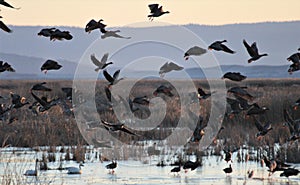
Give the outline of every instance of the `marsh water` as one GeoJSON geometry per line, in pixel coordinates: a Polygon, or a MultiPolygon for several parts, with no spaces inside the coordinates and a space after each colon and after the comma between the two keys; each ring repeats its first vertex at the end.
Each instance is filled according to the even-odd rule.
{"type": "MultiPolygon", "coordinates": [[[[117,161],[118,165],[113,174],[104,167],[111,162],[107,161],[102,162],[95,159],[91,159],[84,163],[84,167],[82,167],[82,174],[78,175],[69,175],[66,170],[55,170],[39,171],[38,177],[26,177],[23,175],[26,170],[35,168],[35,160],[37,153],[32,151],[20,150],[18,150],[23,152],[9,152],[1,153],[0,173],[1,175],[1,184],[9,184],[10,181],[17,182],[17,184],[79,184],[141,184],[153,185],[164,184],[197,184],[210,185],[215,184],[236,185],[243,184],[265,185],[300,184],[300,176],[289,177],[291,178],[280,177],[280,172],[277,172],[270,176],[266,167],[262,167],[260,163],[251,161],[238,163],[236,158],[236,154],[233,155],[232,167],[234,172],[227,176],[222,169],[230,166],[219,156],[203,156],[203,166],[199,167],[196,170],[185,173],[182,169],[177,175],[169,172],[174,166],[157,167],[156,165],[161,159],[161,157],[155,156],[146,157],[141,160],[130,159],[117,161]],[[250,179],[247,178],[247,170],[254,170],[254,176],[250,179]]],[[[79,167],[78,163],[71,161],[64,161],[63,166],[68,167],[72,166],[79,167]]],[[[48,163],[48,167],[53,169],[59,166],[59,162],[48,163]]],[[[292,164],[293,167],[299,168],[300,164],[292,164]]]]}

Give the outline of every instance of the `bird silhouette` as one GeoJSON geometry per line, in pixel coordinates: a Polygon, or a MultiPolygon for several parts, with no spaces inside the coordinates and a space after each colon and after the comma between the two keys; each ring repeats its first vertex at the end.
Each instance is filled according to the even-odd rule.
{"type": "MultiPolygon", "coordinates": [[[[0,21],[0,28],[4,31],[10,33],[12,32],[12,30],[6,26],[4,22],[2,21],[0,21]]],[[[0,18],[3,18],[1,15],[0,18]]]]}
{"type": "Polygon", "coordinates": [[[0,61],[0,73],[6,71],[11,72],[15,72],[15,68],[14,70],[11,65],[6,62],[0,61]]]}
{"type": "Polygon", "coordinates": [[[112,77],[105,69],[103,72],[103,74],[105,78],[109,83],[109,87],[116,84],[120,81],[124,79],[125,78],[119,78],[120,70],[115,71],[112,77]]]}
{"type": "Polygon", "coordinates": [[[223,43],[227,42],[227,40],[222,40],[224,41],[216,41],[211,44],[208,48],[210,50],[223,51],[227,53],[233,54],[236,52],[230,49],[225,45],[223,43]]]}
{"type": "Polygon", "coordinates": [[[164,14],[171,13],[168,11],[163,11],[162,6],[159,7],[159,4],[149,4],[148,6],[150,10],[150,15],[148,15],[149,19],[149,20],[153,21],[154,17],[159,17],[163,15],[164,14]]]}
{"type": "Polygon", "coordinates": [[[90,57],[93,63],[94,64],[98,67],[94,70],[97,72],[101,69],[103,69],[107,67],[109,65],[113,64],[112,62],[108,62],[107,64],[108,55],[110,54],[106,53],[105,53],[101,59],[101,61],[100,61],[96,58],[95,54],[92,54],[90,57]]]}
{"type": "Polygon", "coordinates": [[[246,48],[248,53],[251,57],[248,61],[248,63],[250,63],[259,59],[264,56],[268,56],[268,54],[259,54],[258,49],[256,43],[257,42],[252,43],[251,47],[246,41],[247,40],[243,40],[243,43],[246,48]]]}
{"type": "Polygon", "coordinates": [[[199,56],[205,54],[207,52],[206,49],[202,48],[198,46],[195,46],[187,50],[184,54],[185,61],[186,60],[188,60],[190,56],[199,56]]]}
{"type": "Polygon", "coordinates": [[[222,78],[223,79],[227,78],[228,79],[232,80],[233,81],[241,81],[246,79],[247,77],[238,72],[228,72],[224,74],[222,78]]]}
{"type": "Polygon", "coordinates": [[[39,36],[50,37],[56,29],[57,28],[44,28],[41,30],[40,31],[37,35],[39,36]]]}
{"type": "Polygon", "coordinates": [[[58,62],[49,59],[49,60],[46,61],[41,67],[41,71],[44,71],[45,75],[46,74],[48,70],[58,70],[63,66],[59,64],[58,63],[58,62]]]}
{"type": "Polygon", "coordinates": [[[5,1],[4,0],[0,0],[0,4],[7,7],[14,9],[18,9],[17,10],[21,8],[16,8],[11,5],[5,1]]]}
{"type": "Polygon", "coordinates": [[[100,19],[98,22],[93,19],[91,20],[87,23],[85,28],[85,32],[89,33],[93,31],[94,30],[99,29],[101,33],[105,33],[106,32],[105,27],[108,26],[100,22],[104,21],[102,20],[104,19],[100,19]]]}

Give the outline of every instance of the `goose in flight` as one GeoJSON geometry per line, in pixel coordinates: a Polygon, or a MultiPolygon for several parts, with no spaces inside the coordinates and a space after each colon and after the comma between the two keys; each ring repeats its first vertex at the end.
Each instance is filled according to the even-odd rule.
{"type": "Polygon", "coordinates": [[[0,4],[2,5],[10,8],[19,10],[21,8],[16,8],[11,5],[4,0],[0,0],[0,4]]]}
{"type": "Polygon", "coordinates": [[[114,31],[107,31],[101,35],[101,39],[104,39],[108,37],[113,37],[118,38],[129,39],[132,37],[125,37],[118,34],[116,33],[120,32],[120,30],[116,30],[114,31]]]}
{"type": "Polygon", "coordinates": [[[295,72],[300,70],[300,66],[299,63],[294,63],[290,65],[288,69],[288,73],[291,75],[295,72]]]}
{"type": "Polygon", "coordinates": [[[57,29],[51,33],[50,37],[50,41],[60,40],[60,41],[64,39],[67,40],[71,40],[73,37],[70,33],[69,31],[61,31],[58,29],[57,29]]]}
{"type": "Polygon", "coordinates": [[[228,41],[226,40],[222,40],[224,41],[216,41],[211,44],[208,48],[210,50],[223,51],[228,53],[233,54],[236,52],[230,49],[225,45],[223,43],[228,41]]]}
{"type": "Polygon", "coordinates": [[[241,81],[246,79],[247,77],[238,72],[228,72],[224,74],[222,78],[223,79],[227,78],[228,79],[232,80],[233,81],[241,81]]]}
{"type": "Polygon", "coordinates": [[[165,74],[174,70],[177,71],[179,71],[183,69],[184,68],[172,62],[167,62],[162,66],[161,67],[159,71],[160,78],[161,77],[163,78],[165,74]]]}
{"type": "Polygon", "coordinates": [[[6,71],[11,72],[15,72],[15,69],[12,68],[11,65],[6,62],[0,61],[0,73],[6,71]]]}
{"type": "Polygon", "coordinates": [[[55,28],[43,28],[38,34],[38,36],[50,37],[55,30],[57,29],[55,28]]]}
{"type": "Polygon", "coordinates": [[[119,78],[119,76],[120,70],[115,71],[115,72],[112,77],[105,69],[103,72],[103,74],[104,76],[109,83],[109,87],[112,85],[114,85],[118,83],[119,81],[125,79],[123,78],[119,78]]]}
{"type": "Polygon", "coordinates": [[[262,125],[262,123],[258,121],[255,117],[253,117],[255,125],[259,132],[256,134],[256,137],[259,139],[264,136],[271,130],[273,129],[270,123],[266,123],[265,125],[262,125]]]}
{"type": "Polygon", "coordinates": [[[66,169],[68,170],[67,174],[71,175],[78,174],[82,174],[82,172],[81,167],[85,166],[81,163],[80,163],[78,168],[76,167],[67,167],[66,169]]]}
{"type": "Polygon", "coordinates": [[[35,169],[33,170],[25,170],[27,171],[23,174],[26,176],[37,176],[38,174],[38,168],[37,170],[38,166],[38,161],[39,163],[38,159],[36,159],[35,164],[35,169]]]}
{"type": "Polygon", "coordinates": [[[27,102],[25,97],[21,97],[20,95],[12,93],[13,92],[10,92],[11,98],[11,104],[10,108],[14,108],[17,109],[22,107],[27,104],[29,104],[29,102],[27,102]]]}
{"type": "Polygon", "coordinates": [[[112,62],[108,62],[107,64],[108,56],[110,54],[106,53],[105,53],[101,59],[101,61],[100,61],[96,58],[95,54],[92,54],[90,57],[93,63],[94,64],[98,67],[94,70],[97,72],[101,69],[103,69],[109,65],[113,64],[112,62]]]}
{"type": "Polygon", "coordinates": [[[100,31],[100,32],[104,33],[106,32],[105,27],[108,26],[100,22],[104,21],[102,20],[104,19],[100,19],[98,22],[93,19],[91,20],[87,23],[87,24],[85,28],[85,32],[90,33],[94,30],[99,29],[100,31]]]}
{"type": "Polygon", "coordinates": [[[49,60],[46,61],[41,67],[41,71],[44,71],[45,75],[46,74],[48,70],[58,70],[63,66],[59,64],[58,63],[58,62],[49,59],[49,60]]]}
{"type": "Polygon", "coordinates": [[[251,47],[246,41],[247,40],[243,40],[243,43],[246,48],[248,53],[251,57],[248,61],[248,63],[250,63],[259,59],[264,56],[268,56],[268,54],[259,54],[258,49],[256,43],[257,42],[252,43],[251,47]]]}
{"type": "Polygon", "coordinates": [[[38,109],[39,112],[44,112],[48,110],[52,107],[56,105],[57,105],[57,104],[59,100],[60,99],[53,99],[49,101],[48,101],[46,97],[38,98],[40,97],[36,96],[32,91],[31,94],[36,101],[41,105],[38,109]]]}
{"type": "Polygon", "coordinates": [[[163,11],[162,6],[159,7],[159,4],[149,4],[148,6],[150,10],[150,15],[148,15],[149,19],[149,20],[153,21],[154,17],[159,17],[164,14],[171,13],[168,11],[163,11]]]}
{"type": "Polygon", "coordinates": [[[264,114],[267,110],[268,112],[269,108],[265,106],[260,106],[256,103],[255,103],[253,104],[252,104],[250,109],[249,109],[247,113],[248,117],[249,115],[253,115],[264,114]]]}
{"type": "Polygon", "coordinates": [[[199,56],[205,54],[207,52],[206,49],[204,49],[198,46],[195,46],[191,48],[186,51],[184,55],[185,60],[188,60],[190,56],[194,55],[195,56],[199,56]]]}
{"type": "Polygon", "coordinates": [[[40,91],[52,91],[52,89],[45,86],[43,86],[47,83],[45,82],[41,82],[43,83],[34,84],[31,88],[31,90],[40,91]]]}
{"type": "MultiPolygon", "coordinates": [[[[10,33],[13,31],[5,25],[3,21],[0,21],[0,28],[4,31],[10,33]]],[[[0,18],[3,18],[1,15],[0,18]]]]}
{"type": "Polygon", "coordinates": [[[101,122],[106,130],[114,132],[119,131],[127,133],[131,135],[138,135],[128,129],[125,125],[120,123],[121,124],[112,124],[107,122],[103,120],[101,120],[101,122]]]}

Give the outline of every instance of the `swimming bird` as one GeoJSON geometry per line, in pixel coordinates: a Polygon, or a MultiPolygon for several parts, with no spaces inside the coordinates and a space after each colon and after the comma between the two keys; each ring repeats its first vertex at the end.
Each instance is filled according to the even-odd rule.
{"type": "Polygon", "coordinates": [[[232,80],[233,81],[241,81],[246,79],[247,77],[243,75],[239,72],[228,72],[224,74],[222,78],[223,79],[227,78],[228,79],[232,80]]]}
{"type": "Polygon", "coordinates": [[[119,131],[127,133],[131,135],[138,135],[128,129],[125,125],[120,123],[118,124],[112,124],[107,122],[103,120],[101,120],[101,122],[106,130],[114,132],[119,131]]]}
{"type": "Polygon", "coordinates": [[[164,85],[162,85],[158,87],[153,93],[154,96],[158,96],[159,94],[163,94],[170,97],[172,97],[175,95],[171,92],[172,90],[171,88],[164,85]]]}
{"type": "Polygon", "coordinates": [[[164,14],[171,13],[168,11],[163,11],[162,6],[159,7],[159,4],[149,4],[148,6],[150,10],[150,15],[148,15],[149,19],[149,20],[153,21],[154,17],[159,17],[163,15],[164,14]]]}
{"type": "Polygon", "coordinates": [[[116,30],[114,31],[107,31],[102,34],[104,35],[101,35],[101,39],[104,39],[108,37],[113,37],[118,38],[129,39],[132,37],[125,37],[118,34],[116,33],[120,32],[120,30],[116,30]]]}
{"type": "Polygon", "coordinates": [[[290,177],[288,176],[297,176],[300,172],[298,169],[292,168],[286,168],[288,169],[284,169],[282,173],[280,175],[281,177],[284,176],[288,178],[290,177]]]}
{"type": "Polygon", "coordinates": [[[27,171],[23,174],[26,176],[37,176],[38,174],[38,168],[37,170],[38,166],[37,168],[38,164],[38,161],[39,163],[38,159],[36,159],[35,164],[35,169],[33,170],[25,170],[27,171]]]}
{"type": "Polygon", "coordinates": [[[78,168],[76,167],[69,167],[65,168],[69,171],[67,171],[67,174],[71,175],[76,174],[82,174],[82,172],[81,167],[85,166],[81,163],[80,163],[78,168]]]}
{"type": "Polygon", "coordinates": [[[260,106],[256,103],[255,103],[253,104],[252,104],[250,109],[247,111],[247,115],[250,116],[248,115],[253,115],[264,114],[267,110],[268,112],[269,108],[265,106],[260,106]]]}
{"type": "Polygon", "coordinates": [[[243,40],[243,43],[246,48],[248,53],[251,57],[248,61],[248,63],[250,63],[259,59],[264,56],[268,56],[268,54],[259,54],[258,49],[256,43],[257,42],[252,43],[251,47],[246,41],[247,40],[243,40]]]}
{"type": "Polygon", "coordinates": [[[47,82],[41,82],[43,83],[34,84],[31,88],[31,90],[40,91],[52,91],[52,89],[44,86],[46,83],[47,82]]]}
{"type": "Polygon", "coordinates": [[[115,71],[112,77],[105,69],[103,72],[103,74],[105,78],[109,83],[109,87],[116,84],[120,81],[124,79],[125,78],[119,78],[120,70],[115,71]]]}
{"type": "Polygon", "coordinates": [[[41,71],[45,71],[43,72],[46,74],[48,70],[58,70],[63,66],[59,64],[57,64],[59,63],[53,60],[48,59],[41,67],[41,71]]]}
{"type": "Polygon", "coordinates": [[[188,60],[190,56],[199,56],[205,54],[207,52],[206,49],[202,48],[198,46],[195,46],[187,50],[184,54],[185,61],[186,60],[188,60]]]}
{"type": "MultiPolygon", "coordinates": [[[[0,28],[4,31],[10,33],[12,32],[12,30],[6,26],[4,22],[2,21],[0,21],[0,28]]],[[[0,18],[3,18],[1,15],[0,18]]]]}
{"type": "Polygon", "coordinates": [[[236,52],[230,49],[225,45],[223,43],[228,41],[226,40],[222,40],[224,41],[216,41],[211,44],[208,48],[210,50],[223,51],[228,53],[233,54],[236,52]]]}
{"type": "Polygon", "coordinates": [[[57,105],[57,104],[59,101],[59,99],[56,99],[56,98],[49,101],[48,101],[46,97],[38,98],[40,97],[36,96],[32,91],[31,94],[36,101],[41,105],[38,110],[39,112],[43,112],[48,110],[52,107],[56,105],[57,105]]]}
{"type": "Polygon", "coordinates": [[[21,8],[16,8],[11,5],[4,0],[0,0],[0,4],[7,7],[14,9],[18,9],[17,10],[21,8]]]}
{"type": "Polygon", "coordinates": [[[231,163],[228,168],[224,168],[223,170],[226,174],[227,175],[233,172],[231,165],[231,163]]]}
{"type": "Polygon", "coordinates": [[[14,70],[11,65],[6,62],[0,61],[0,73],[6,71],[11,72],[15,72],[15,68],[14,70]]]}
{"type": "Polygon", "coordinates": [[[256,136],[259,140],[262,136],[265,136],[269,131],[273,129],[270,123],[267,123],[263,126],[261,122],[260,122],[255,118],[253,117],[255,125],[259,132],[256,134],[256,136]]]}
{"type": "Polygon", "coordinates": [[[175,71],[179,71],[183,69],[183,67],[176,64],[172,62],[167,62],[162,66],[160,68],[159,73],[160,77],[164,77],[165,74],[174,70],[175,71]]]}
{"type": "Polygon", "coordinates": [[[58,29],[57,29],[51,33],[50,37],[50,41],[60,40],[60,41],[64,39],[67,40],[71,40],[73,37],[70,33],[69,31],[61,31],[58,29]]]}
{"type": "Polygon", "coordinates": [[[25,97],[21,97],[20,95],[12,93],[13,92],[10,92],[11,98],[11,104],[10,108],[12,109],[13,108],[17,109],[23,107],[25,105],[29,104],[29,102],[27,102],[25,97]]]}
{"type": "Polygon", "coordinates": [[[85,32],[88,32],[89,33],[94,30],[99,29],[100,31],[100,32],[104,33],[106,32],[105,27],[108,26],[100,22],[104,21],[102,20],[104,19],[100,19],[98,22],[93,19],[91,20],[90,20],[87,24],[85,28],[85,32]]]}
{"type": "Polygon", "coordinates": [[[185,162],[183,166],[183,168],[185,171],[186,174],[189,169],[191,169],[191,171],[192,171],[199,167],[200,165],[200,163],[197,159],[195,162],[189,161],[185,162]]]}
{"type": "Polygon", "coordinates": [[[52,33],[57,29],[53,27],[54,28],[43,28],[37,35],[39,36],[50,37],[52,33]]]}
{"type": "Polygon", "coordinates": [[[109,169],[109,173],[112,173],[113,175],[114,171],[114,170],[117,166],[117,162],[116,161],[112,161],[110,164],[106,165],[106,168],[109,169]]]}
{"type": "Polygon", "coordinates": [[[97,72],[101,69],[103,69],[109,65],[113,64],[113,62],[109,62],[107,63],[108,58],[109,54],[107,53],[105,53],[102,57],[100,62],[96,57],[95,54],[92,54],[90,57],[93,63],[94,64],[98,67],[94,70],[97,72]]]}
{"type": "Polygon", "coordinates": [[[284,109],[284,120],[287,122],[283,124],[285,125],[283,126],[288,126],[291,136],[290,137],[288,140],[289,141],[295,141],[299,139],[300,139],[300,120],[293,120],[290,115],[286,109],[284,109]]]}

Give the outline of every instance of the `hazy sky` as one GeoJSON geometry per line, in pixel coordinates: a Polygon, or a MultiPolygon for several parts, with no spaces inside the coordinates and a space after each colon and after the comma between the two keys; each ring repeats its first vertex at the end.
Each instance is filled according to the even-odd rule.
{"type": "Polygon", "coordinates": [[[157,19],[159,21],[167,22],[173,24],[185,24],[192,23],[214,25],[238,23],[248,23],[270,21],[285,21],[300,20],[300,0],[209,0],[159,0],[155,1],[141,0],[5,0],[15,7],[21,7],[21,10],[14,10],[1,6],[1,10],[0,14],[4,17],[4,21],[8,24],[15,25],[63,25],[84,27],[87,22],[92,18],[97,19],[103,18],[108,26],[122,26],[130,23],[148,21],[147,15],[149,14],[148,4],[155,3],[163,4],[165,10],[172,12],[157,19]]]}

